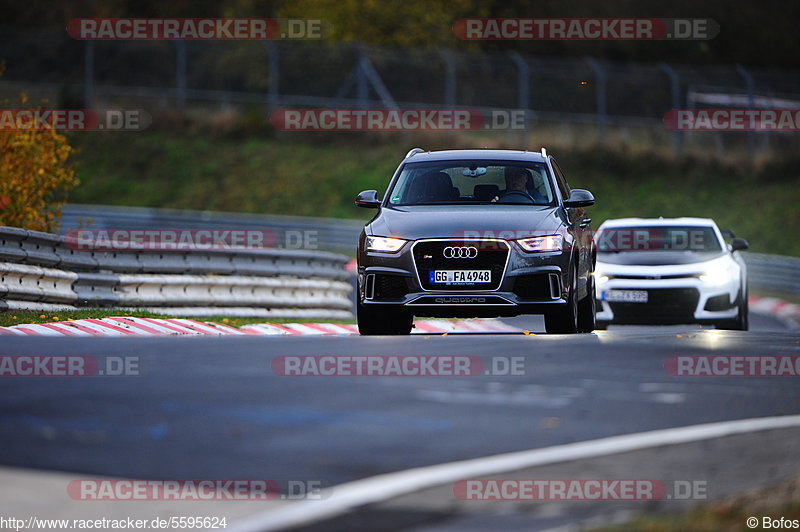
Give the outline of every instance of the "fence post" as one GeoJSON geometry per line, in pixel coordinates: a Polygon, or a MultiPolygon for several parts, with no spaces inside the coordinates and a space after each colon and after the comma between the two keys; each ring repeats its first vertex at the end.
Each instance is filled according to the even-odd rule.
{"type": "Polygon", "coordinates": [[[586,61],[593,71],[597,83],[596,100],[596,109],[598,128],[598,133],[600,138],[600,142],[604,144],[606,141],[606,133],[608,117],[607,116],[607,74],[605,69],[597,60],[587,56],[586,61]]]}
{"type": "Polygon", "coordinates": [[[529,127],[528,121],[529,97],[530,69],[527,63],[518,52],[511,50],[509,55],[514,63],[518,70],[518,108],[522,110],[525,114],[525,129],[521,132],[523,144],[527,144],[527,134],[529,127]]]}
{"type": "MultiPolygon", "coordinates": [[[[659,67],[668,77],[670,81],[671,91],[671,104],[672,108],[676,113],[680,106],[680,79],[678,74],[671,66],[664,62],[660,62],[659,67]]],[[[682,155],[682,134],[681,130],[677,128],[673,131],[673,155],[675,159],[681,159],[682,155]]]]}
{"type": "Polygon", "coordinates": [[[372,88],[381,100],[384,106],[391,109],[398,109],[399,107],[381,78],[371,61],[365,50],[361,47],[358,66],[359,72],[372,87],[372,88]]]}
{"type": "Polygon", "coordinates": [[[89,109],[94,108],[94,50],[95,44],[93,40],[85,40],[85,60],[84,83],[84,106],[89,109]]]}
{"type": "Polygon", "coordinates": [[[186,64],[187,60],[186,55],[186,43],[182,40],[174,40],[173,42],[176,47],[176,99],[179,108],[185,108],[187,98],[186,75],[186,64]]]}
{"type": "MultiPolygon", "coordinates": [[[[746,68],[740,64],[736,64],[736,72],[744,79],[748,96],[748,108],[752,110],[755,106],[755,94],[754,96],[755,86],[754,78],[746,68]]],[[[754,153],[754,137],[752,131],[748,131],[747,134],[748,157],[752,160],[754,153]]]]}
{"type": "Polygon", "coordinates": [[[359,109],[364,109],[368,107],[369,89],[369,85],[365,69],[362,67],[364,55],[363,49],[359,45],[358,50],[359,54],[358,61],[356,65],[356,96],[358,104],[357,103],[359,109]]]}
{"type": "Polygon", "coordinates": [[[510,51],[509,55],[514,63],[518,70],[518,108],[527,110],[529,107],[529,67],[527,63],[517,51],[510,51]]]}
{"type": "Polygon", "coordinates": [[[449,50],[440,47],[438,50],[440,55],[445,63],[445,103],[447,107],[454,108],[456,104],[456,83],[457,81],[456,66],[454,58],[452,54],[449,50]]]}
{"type": "Polygon", "coordinates": [[[271,113],[278,109],[279,102],[279,51],[275,42],[271,40],[263,41],[268,53],[268,93],[267,100],[271,113]]]}

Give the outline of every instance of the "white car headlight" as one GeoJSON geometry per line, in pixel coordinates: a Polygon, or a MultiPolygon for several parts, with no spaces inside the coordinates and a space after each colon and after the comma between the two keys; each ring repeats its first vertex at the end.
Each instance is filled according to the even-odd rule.
{"type": "Polygon", "coordinates": [[[595,279],[595,284],[597,285],[601,285],[609,281],[610,277],[602,272],[603,271],[594,271],[593,275],[595,279]]]}
{"type": "Polygon", "coordinates": [[[721,285],[729,282],[733,273],[732,265],[728,262],[718,262],[709,266],[699,277],[701,281],[709,285],[721,285]]]}
{"type": "Polygon", "coordinates": [[[366,251],[370,251],[390,253],[397,252],[406,242],[406,240],[396,238],[386,237],[367,236],[365,242],[366,251]]]}
{"type": "Polygon", "coordinates": [[[563,239],[562,235],[549,235],[543,236],[526,238],[515,240],[525,251],[532,252],[544,252],[561,251],[563,239]]]}

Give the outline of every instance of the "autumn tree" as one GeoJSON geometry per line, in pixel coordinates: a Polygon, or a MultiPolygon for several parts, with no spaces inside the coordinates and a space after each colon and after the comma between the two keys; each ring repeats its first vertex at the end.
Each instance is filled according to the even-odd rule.
{"type": "MultiPolygon", "coordinates": [[[[66,137],[53,128],[33,129],[7,127],[7,120],[0,129],[0,225],[11,226],[40,231],[55,231],[67,193],[79,183],[68,160],[73,151],[66,137]]],[[[19,99],[19,107],[25,106],[27,99],[23,94],[19,99]]],[[[9,110],[8,101],[3,101],[0,112],[9,110]]],[[[4,66],[0,64],[0,76],[4,66]]]]}

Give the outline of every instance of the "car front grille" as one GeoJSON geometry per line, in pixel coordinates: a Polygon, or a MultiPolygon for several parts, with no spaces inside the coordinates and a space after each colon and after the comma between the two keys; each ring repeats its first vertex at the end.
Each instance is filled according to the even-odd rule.
{"type": "Polygon", "coordinates": [[[648,303],[612,302],[606,302],[613,312],[615,321],[626,323],[636,323],[649,324],[661,322],[667,322],[680,323],[683,319],[690,323],[694,318],[694,313],[699,300],[699,292],[693,288],[675,288],[671,289],[658,289],[648,290],[648,303]]]}
{"type": "Polygon", "coordinates": [[[496,290],[501,284],[504,271],[510,249],[505,241],[464,242],[448,240],[441,241],[420,241],[414,245],[413,257],[422,287],[427,290],[441,290],[445,291],[464,290],[470,291],[479,290],[496,290]],[[491,274],[491,282],[487,283],[455,284],[433,283],[429,282],[429,273],[433,270],[489,270],[491,274]],[[447,247],[472,247],[477,249],[477,254],[472,258],[445,258],[444,253],[447,247]]]}

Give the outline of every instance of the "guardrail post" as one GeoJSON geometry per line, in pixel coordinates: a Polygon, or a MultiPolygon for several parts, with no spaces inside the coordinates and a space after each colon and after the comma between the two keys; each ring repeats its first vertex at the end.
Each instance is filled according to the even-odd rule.
{"type": "Polygon", "coordinates": [[[457,74],[455,60],[452,53],[448,50],[440,47],[438,50],[445,64],[445,105],[451,109],[455,107],[457,98],[456,93],[457,74]]]}
{"type": "Polygon", "coordinates": [[[517,107],[525,113],[525,126],[524,130],[520,132],[521,136],[521,142],[527,146],[529,125],[528,123],[529,97],[530,69],[527,63],[517,51],[510,51],[509,55],[518,70],[518,100],[517,107]]]}
{"type": "Polygon", "coordinates": [[[359,55],[359,60],[356,67],[356,91],[357,105],[359,109],[366,109],[368,105],[369,91],[369,87],[366,73],[361,66],[362,55],[359,55]]]}
{"type": "Polygon", "coordinates": [[[593,71],[597,83],[596,100],[596,109],[599,139],[601,143],[605,143],[608,117],[607,114],[607,74],[605,68],[596,60],[587,56],[586,61],[593,71]]]}
{"type": "Polygon", "coordinates": [[[86,40],[84,52],[85,53],[84,88],[84,106],[89,109],[94,108],[94,52],[95,44],[93,40],[86,40]]]}
{"type": "MultiPolygon", "coordinates": [[[[672,108],[676,113],[680,106],[680,79],[678,74],[671,66],[664,62],[660,62],[659,67],[668,77],[670,81],[671,93],[671,104],[672,108]]],[[[682,155],[682,131],[676,128],[673,132],[673,155],[675,159],[681,159],[682,155]]]]}
{"type": "Polygon", "coordinates": [[[529,76],[530,70],[527,63],[517,51],[510,51],[509,55],[518,70],[518,108],[526,111],[529,107],[529,76]]]}
{"type": "Polygon", "coordinates": [[[178,107],[182,108],[186,107],[187,93],[186,66],[187,60],[186,43],[181,40],[174,40],[173,42],[176,47],[176,98],[178,107]]]}
{"type": "MultiPolygon", "coordinates": [[[[754,78],[746,68],[740,64],[736,64],[736,72],[744,79],[748,96],[748,108],[752,110],[755,106],[755,85],[754,78]]],[[[754,139],[752,131],[747,131],[747,139],[748,155],[751,160],[754,154],[754,139]]]]}
{"type": "Polygon", "coordinates": [[[377,93],[385,107],[392,109],[400,109],[375,68],[366,52],[361,47],[358,68],[360,73],[371,85],[374,91],[377,93]]]}
{"type": "Polygon", "coordinates": [[[273,40],[263,41],[268,53],[268,90],[267,101],[270,111],[276,111],[279,105],[279,77],[280,73],[279,66],[279,52],[278,47],[273,40]]]}

